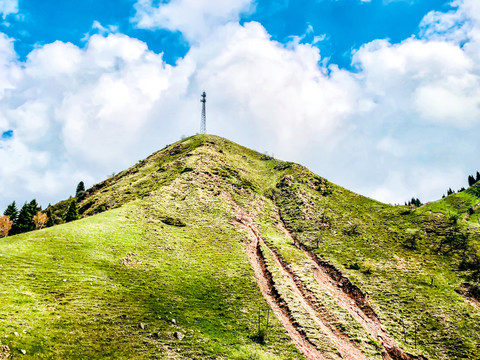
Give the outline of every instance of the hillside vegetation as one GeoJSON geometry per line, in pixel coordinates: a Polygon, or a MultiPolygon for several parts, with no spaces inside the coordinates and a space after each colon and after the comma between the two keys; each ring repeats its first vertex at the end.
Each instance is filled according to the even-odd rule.
{"type": "MultiPolygon", "coordinates": [[[[453,201],[453,195],[417,209],[383,204],[344,189],[296,164],[280,161],[215,136],[197,135],[166,147],[127,170],[87,190],[85,199],[78,204],[81,220],[0,240],[0,345],[0,358],[51,358],[277,359],[474,359],[480,357],[480,307],[477,300],[480,251],[480,225],[475,220],[479,199],[475,186],[454,196],[463,199],[453,201]]],[[[55,214],[65,210],[65,202],[50,208],[55,214]]]]}

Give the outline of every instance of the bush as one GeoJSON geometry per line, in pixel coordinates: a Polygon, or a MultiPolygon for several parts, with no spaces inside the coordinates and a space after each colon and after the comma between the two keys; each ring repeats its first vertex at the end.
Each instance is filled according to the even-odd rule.
{"type": "Polygon", "coordinates": [[[347,235],[351,236],[360,234],[360,227],[358,224],[349,222],[349,223],[343,230],[343,232],[347,235]]]}
{"type": "Polygon", "coordinates": [[[188,172],[192,172],[193,170],[193,168],[188,167],[184,167],[186,168],[182,169],[181,174],[188,172]]]}
{"type": "Polygon", "coordinates": [[[185,227],[186,225],[179,219],[174,218],[166,216],[161,218],[159,220],[165,224],[178,227],[185,227]]]}
{"type": "Polygon", "coordinates": [[[251,339],[255,342],[259,344],[265,344],[265,339],[266,335],[264,330],[260,330],[256,335],[251,336],[251,339]]]}
{"type": "Polygon", "coordinates": [[[359,266],[358,262],[352,262],[348,264],[347,263],[347,268],[353,270],[360,270],[360,264],[359,266]]]}
{"type": "Polygon", "coordinates": [[[372,261],[368,260],[364,262],[363,262],[362,266],[362,270],[361,271],[366,274],[371,274],[378,269],[377,268],[377,267],[372,261]]]}
{"type": "Polygon", "coordinates": [[[406,237],[403,243],[403,246],[408,249],[413,250],[417,249],[418,244],[418,240],[419,236],[417,232],[411,234],[408,234],[406,237]]]}

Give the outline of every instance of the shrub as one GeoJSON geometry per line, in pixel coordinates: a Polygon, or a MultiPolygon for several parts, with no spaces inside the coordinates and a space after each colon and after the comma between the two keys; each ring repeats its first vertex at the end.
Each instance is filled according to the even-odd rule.
{"type": "Polygon", "coordinates": [[[377,270],[377,266],[372,261],[368,260],[364,261],[366,262],[363,262],[361,269],[362,272],[366,274],[371,274],[375,271],[377,270]]]}

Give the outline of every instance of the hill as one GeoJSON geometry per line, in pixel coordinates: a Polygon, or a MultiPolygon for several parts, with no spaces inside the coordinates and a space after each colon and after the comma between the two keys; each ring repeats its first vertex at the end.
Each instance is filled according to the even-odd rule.
{"type": "Polygon", "coordinates": [[[451,194],[440,200],[425,205],[417,212],[420,214],[439,214],[449,216],[455,216],[472,223],[480,224],[480,182],[477,182],[468,189],[451,194]]]}
{"type": "MultiPolygon", "coordinates": [[[[82,220],[0,240],[0,276],[3,282],[0,292],[0,343],[9,347],[5,357],[49,358],[288,359],[471,359],[480,357],[480,307],[476,299],[477,291],[480,228],[477,223],[464,218],[433,212],[427,205],[418,209],[383,204],[346,190],[296,164],[280,161],[215,136],[198,135],[168,146],[127,170],[87,190],[87,197],[78,204],[82,220]]],[[[57,212],[63,211],[65,202],[51,208],[57,212]]]]}

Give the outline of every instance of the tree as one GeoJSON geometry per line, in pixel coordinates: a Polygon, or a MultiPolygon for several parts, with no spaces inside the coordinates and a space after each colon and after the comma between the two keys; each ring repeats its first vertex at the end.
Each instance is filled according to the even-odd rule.
{"type": "Polygon", "coordinates": [[[33,217],[40,211],[42,210],[42,207],[38,205],[37,201],[34,198],[28,205],[30,214],[33,222],[33,217]]]}
{"type": "Polygon", "coordinates": [[[17,218],[15,223],[14,221],[14,226],[16,230],[15,234],[16,233],[22,233],[30,231],[35,230],[35,224],[33,220],[34,216],[42,209],[38,204],[34,198],[30,203],[25,203],[20,210],[17,218]]]}
{"type": "Polygon", "coordinates": [[[34,230],[35,229],[35,225],[33,221],[33,217],[35,213],[34,214],[31,210],[31,205],[26,203],[25,203],[20,210],[17,219],[15,226],[16,224],[17,233],[22,233],[34,230]]]}
{"type": "Polygon", "coordinates": [[[476,174],[476,182],[480,181],[480,172],[477,171],[476,174]]]}
{"type": "Polygon", "coordinates": [[[12,227],[10,231],[10,234],[14,234],[17,233],[16,224],[16,223],[18,216],[18,210],[15,201],[12,202],[12,203],[8,205],[4,213],[4,215],[9,216],[10,219],[13,223],[12,227]]]}
{"type": "Polygon", "coordinates": [[[70,203],[70,204],[65,217],[65,221],[68,222],[78,219],[77,204],[75,197],[70,203]]]}
{"type": "Polygon", "coordinates": [[[76,190],[76,194],[75,197],[79,200],[77,201],[82,201],[85,197],[86,193],[85,190],[85,186],[83,181],[81,181],[77,186],[76,190]]]}
{"type": "Polygon", "coordinates": [[[18,209],[17,209],[15,201],[12,202],[12,203],[8,205],[3,215],[8,215],[11,221],[15,221],[18,215],[18,209]]]}
{"type": "Polygon", "coordinates": [[[33,221],[35,225],[36,229],[41,229],[44,227],[48,220],[48,216],[40,211],[33,217],[33,221]]]}
{"type": "Polygon", "coordinates": [[[55,225],[52,211],[50,209],[48,210],[47,211],[47,215],[48,219],[46,225],[48,227],[54,226],[55,225]]]}
{"type": "Polygon", "coordinates": [[[474,177],[471,175],[469,175],[468,179],[468,183],[470,187],[474,185],[476,181],[474,177]]]}
{"type": "Polygon", "coordinates": [[[12,227],[13,222],[11,221],[9,216],[7,215],[0,215],[0,238],[5,237],[7,237],[9,232],[12,227]]]}

